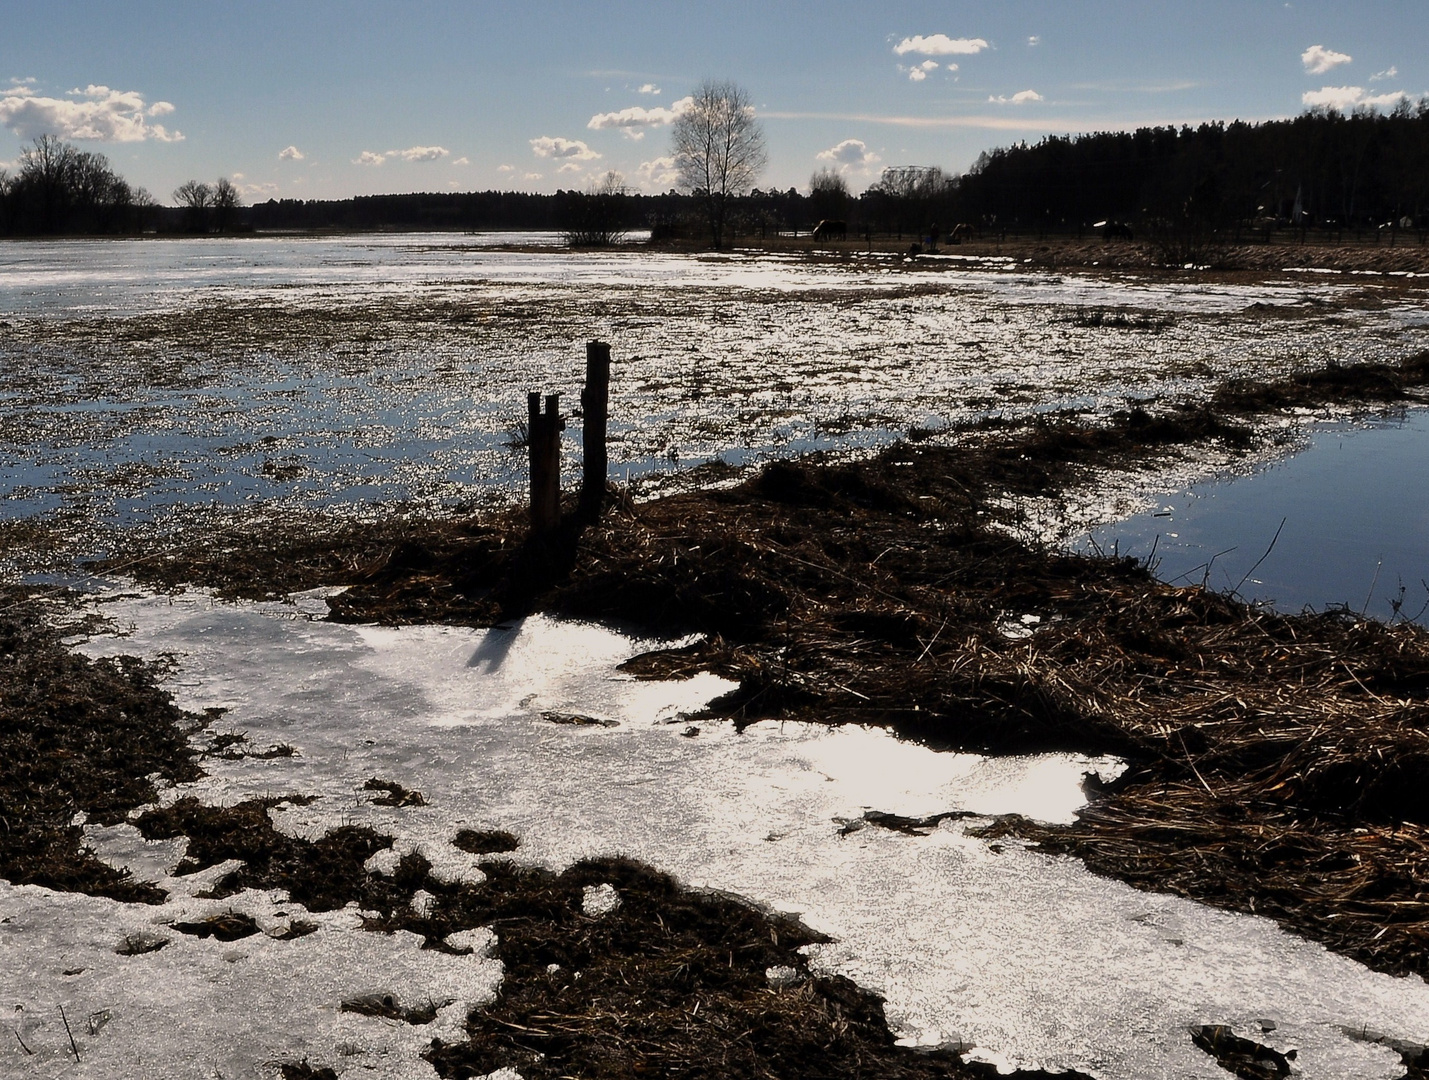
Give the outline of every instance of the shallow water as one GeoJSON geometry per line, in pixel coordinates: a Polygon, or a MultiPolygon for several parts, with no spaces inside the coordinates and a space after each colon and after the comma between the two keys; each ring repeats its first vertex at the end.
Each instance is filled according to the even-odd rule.
{"type": "Polygon", "coordinates": [[[1305,449],[1245,476],[1210,481],[1158,496],[1156,509],[1097,529],[1084,545],[1138,557],[1152,557],[1161,579],[1180,584],[1207,583],[1290,613],[1341,606],[1385,620],[1403,617],[1429,623],[1429,410],[1418,409],[1390,419],[1323,426],[1312,431],[1305,449]]]}
{"type": "MultiPolygon", "coordinates": [[[[648,646],[603,628],[538,618],[492,632],[442,627],[376,628],[320,623],[321,597],[299,597],[293,605],[225,605],[191,592],[177,597],[109,594],[95,607],[128,636],[93,639],[84,651],[171,657],[170,685],[185,708],[228,708],[220,727],[246,731],[255,747],[283,741],[297,748],[294,758],[209,760],[210,776],[166,793],[220,804],[277,792],[320,795],[310,805],[281,804],[269,814],[283,832],[315,839],[338,825],[366,825],[395,836],[398,851],[420,850],[450,879],[478,872],[450,841],[459,828],[506,829],[521,837],[516,858],[559,869],[582,858],[620,853],[645,861],[694,887],[726,891],[801,917],[834,940],[807,950],[814,971],[843,974],[884,996],[894,1033],[914,1044],[968,1044],[985,1060],[1116,1078],[1225,1076],[1189,1039],[1188,1025],[1225,1022],[1252,1033],[1262,1018],[1277,1024],[1266,1042],[1296,1050],[1306,1075],[1359,1080],[1400,1075],[1396,1055],[1343,1034],[1363,1027],[1413,1042],[1429,1039],[1429,988],[1420,980],[1380,976],[1253,916],[1222,912],[1093,876],[1080,862],[977,839],[956,816],[917,837],[862,823],[870,809],[909,816],[1020,811],[1062,819],[1080,802],[1079,774],[1115,763],[1064,755],[994,760],[935,752],[868,729],[758,723],[740,735],[724,722],[691,724],[683,715],[728,686],[712,676],[686,683],[637,683],[614,670],[621,658],[648,646]],[[374,775],[424,792],[426,807],[377,807],[362,784],[374,775]],[[542,714],[563,708],[618,722],[616,727],[553,725],[542,714]]],[[[67,922],[62,911],[109,903],[0,887],[10,953],[27,972],[22,998],[36,1013],[83,1000],[84,985],[64,980],[57,965],[89,964],[107,986],[119,964],[89,915],[67,922]]],[[[253,967],[220,985],[186,984],[159,1009],[116,995],[109,1054],[145,1045],[161,1065],[217,1037],[211,1004],[229,985],[247,1001],[268,993],[259,964],[287,955],[264,946],[253,967]]],[[[340,964],[311,978],[299,967],[303,992],[268,1012],[263,1039],[231,1051],[251,1056],[274,1044],[329,1062],[339,1033],[310,1022],[317,997],[372,982],[367,971],[340,964]]],[[[158,976],[186,957],[166,951],[122,962],[158,976]]],[[[246,894],[223,902],[271,920],[273,898],[246,894]]],[[[107,833],[94,838],[114,858],[132,850],[132,839],[107,833]]],[[[419,972],[408,966],[401,977],[420,991],[419,972]]],[[[457,973],[436,971],[433,982],[447,986],[457,973]]]]}
{"type": "MultiPolygon", "coordinates": [[[[570,412],[582,377],[585,340],[600,337],[613,344],[611,475],[620,480],[718,458],[738,465],[812,449],[880,446],[910,429],[1064,407],[1110,410],[1138,395],[1200,393],[1228,376],[1268,377],[1331,360],[1394,359],[1429,344],[1424,287],[1343,279],[1241,284],[1203,283],[1188,277],[1051,273],[995,261],[918,263],[878,257],[814,260],[793,256],[511,250],[493,245],[507,237],[435,235],[0,243],[0,521],[51,515],[68,529],[197,520],[256,507],[273,510],[350,509],[401,500],[432,507],[515,499],[524,481],[524,456],[507,448],[530,390],[561,391],[570,412]],[[1111,307],[1129,318],[1099,326],[1086,312],[1111,307]]],[[[566,431],[568,483],[579,465],[579,420],[566,431]]]]}

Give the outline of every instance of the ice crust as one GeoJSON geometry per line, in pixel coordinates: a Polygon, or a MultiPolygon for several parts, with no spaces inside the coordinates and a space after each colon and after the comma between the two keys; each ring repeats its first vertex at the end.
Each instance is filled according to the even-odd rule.
{"type": "MultiPolygon", "coordinates": [[[[101,605],[128,637],[92,639],[86,653],[174,654],[173,691],[186,708],[228,707],[223,721],[258,742],[291,742],[298,757],[206,761],[211,775],[181,790],[215,804],[278,792],[322,795],[314,804],[273,809],[278,828],[309,837],[341,824],[368,824],[407,845],[446,845],[460,828],[508,829],[522,840],[514,858],[558,869],[587,856],[623,854],[643,860],[694,887],[733,892],[769,909],[796,913],[833,942],[808,949],[814,971],[843,974],[884,996],[894,1033],[909,1044],[973,1046],[973,1054],[1007,1066],[1074,1068],[1103,1078],[1186,1077],[1221,1080],[1226,1074],[1189,1041],[1188,1025],[1226,1022],[1251,1035],[1262,1017],[1278,1026],[1261,1040],[1299,1053],[1305,1076],[1371,1080],[1402,1072],[1390,1050],[1349,1039],[1341,1030],[1367,1028],[1409,1041],[1429,1041],[1429,990],[1420,979],[1383,977],[1252,916],[1229,914],[1095,877],[1076,861],[976,839],[956,817],[917,837],[858,823],[870,809],[920,818],[960,810],[1066,820],[1079,803],[1082,772],[1113,772],[1116,762],[1058,755],[990,760],[932,751],[873,730],[761,723],[738,735],[728,726],[681,718],[727,686],[711,676],[682,683],[639,683],[614,671],[617,662],[652,645],[605,628],[534,618],[505,630],[354,627],[310,621],[291,605],[224,605],[192,592],[175,598],[146,596],[101,605]],[[377,807],[361,784],[374,775],[423,791],[425,807],[377,807]],[[562,709],[619,720],[617,727],[553,725],[541,713],[562,709]]],[[[125,925],[146,926],[200,904],[244,907],[264,926],[295,905],[252,892],[220,902],[197,902],[167,877],[176,895],[160,910],[0,885],[0,932],[7,969],[25,973],[13,991],[55,1071],[68,1053],[56,1006],[76,1017],[107,1008],[115,1018],[85,1045],[93,1062],[143,1058],[153,1075],[238,1075],[281,1053],[360,1075],[429,1076],[415,1052],[436,1030],[406,1031],[331,1010],[340,997],[385,988],[418,998],[481,1000],[494,989],[500,968],[483,947],[463,958],[418,952],[413,941],[356,931],[351,911],[321,917],[321,932],[287,942],[253,938],[223,946],[178,935],[160,952],[122,958],[111,952],[125,925]]],[[[0,1066],[39,1069],[11,1045],[0,1066]]]]}

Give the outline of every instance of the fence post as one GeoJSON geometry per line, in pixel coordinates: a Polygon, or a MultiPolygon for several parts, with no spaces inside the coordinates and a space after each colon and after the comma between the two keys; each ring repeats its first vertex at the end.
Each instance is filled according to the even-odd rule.
{"type": "Polygon", "coordinates": [[[560,518],[560,433],[565,427],[564,419],[559,415],[559,394],[545,395],[545,412],[541,412],[541,394],[531,391],[528,395],[528,437],[530,461],[530,514],[532,535],[539,536],[551,532],[558,526],[560,518]]]}
{"type": "Polygon", "coordinates": [[[610,368],[610,344],[591,340],[587,345],[587,361],[585,387],[582,392],[584,463],[579,506],[582,517],[592,521],[599,517],[606,498],[608,466],[607,438],[610,368]]]}

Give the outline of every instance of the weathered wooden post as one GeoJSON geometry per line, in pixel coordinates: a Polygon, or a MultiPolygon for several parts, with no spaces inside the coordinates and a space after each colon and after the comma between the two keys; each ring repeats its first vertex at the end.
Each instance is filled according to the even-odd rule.
{"type": "Polygon", "coordinates": [[[528,395],[528,440],[530,460],[530,509],[532,536],[546,535],[558,526],[560,518],[560,433],[565,427],[564,419],[559,415],[559,394],[545,395],[545,412],[541,412],[541,394],[531,391],[528,395]]]}
{"type": "Polygon", "coordinates": [[[599,517],[606,498],[608,465],[607,436],[610,369],[610,344],[591,340],[587,345],[586,381],[581,397],[584,420],[583,433],[584,455],[583,475],[579,506],[581,516],[590,522],[599,517]]]}

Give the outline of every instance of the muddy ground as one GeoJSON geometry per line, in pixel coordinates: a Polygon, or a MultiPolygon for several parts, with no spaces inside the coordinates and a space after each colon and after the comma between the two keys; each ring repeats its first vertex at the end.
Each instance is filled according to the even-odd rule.
{"type": "MultiPolygon", "coordinates": [[[[1338,612],[1285,617],[1201,587],[1168,587],[1136,561],[1065,554],[1019,538],[1019,499],[1052,497],[1206,447],[1246,454],[1263,444],[1261,420],[1280,409],[1421,401],[1429,379],[1428,353],[1397,364],[1331,368],[1271,383],[1228,383],[1207,403],[1146,402],[1099,422],[1071,414],[969,426],[943,442],[901,443],[868,460],[779,462],[731,487],[699,489],[639,504],[614,489],[602,519],[533,541],[518,514],[337,524],[315,533],[312,522],[123,552],[96,570],[129,574],[152,587],[208,586],[231,597],[273,596],[318,585],[348,585],[330,604],[336,620],[487,624],[540,610],[706,634],[700,645],[635,658],[628,669],[653,679],[713,670],[740,683],[710,711],[743,723],[770,717],[879,724],[940,747],[1006,752],[1051,749],[1118,752],[1132,764],[1069,828],[1006,819],[993,827],[1078,856],[1100,873],[1233,909],[1257,912],[1382,971],[1429,976],[1429,801],[1421,780],[1429,763],[1429,631],[1338,612]]],[[[925,1056],[892,1045],[877,1001],[840,982],[809,979],[795,950],[809,934],[725,901],[690,896],[644,867],[579,865],[561,876],[495,871],[480,888],[440,886],[416,861],[381,886],[359,870],[381,839],[355,830],[309,845],[276,835],[260,806],[219,811],[183,804],[139,819],[147,836],[190,834],[192,870],[236,856],[248,864],[228,886],[280,885],[310,904],[360,903],[397,920],[418,887],[439,896],[440,931],[496,922],[509,975],[498,1006],[472,1015],[467,1044],[431,1048],[442,1076],[476,1076],[519,1058],[524,1075],[702,1075],[715,1054],[725,1075],[973,1076],[955,1055],[925,1056]],[[548,899],[611,877],[671,924],[666,942],[617,922],[595,929],[548,899]],[[547,969],[557,954],[606,957],[607,996],[572,988],[547,969]],[[771,988],[765,970],[792,966],[794,982],[771,988]]],[[[203,766],[185,738],[207,721],[175,710],[148,665],[79,659],[63,646],[49,595],[14,589],[0,601],[0,872],[9,879],[144,901],[143,890],[80,851],[76,812],[107,822],[152,799],[152,774],[181,781],[203,766]]]]}
{"type": "Polygon", "coordinates": [[[922,254],[940,254],[976,259],[1013,259],[1039,267],[1152,271],[1163,269],[1180,271],[1189,264],[1218,277],[1239,272],[1253,273],[1257,280],[1289,270],[1299,274],[1304,268],[1366,274],[1429,274],[1429,231],[1422,230],[1381,235],[1376,231],[1326,233],[1307,231],[1303,236],[1283,229],[1268,236],[1247,231],[1217,237],[1105,239],[1088,230],[1085,236],[999,234],[988,229],[955,246],[943,238],[935,249],[917,237],[876,236],[870,241],[853,238],[837,243],[814,242],[811,237],[785,237],[750,242],[757,248],[804,252],[878,251],[905,254],[917,243],[922,254]]]}

